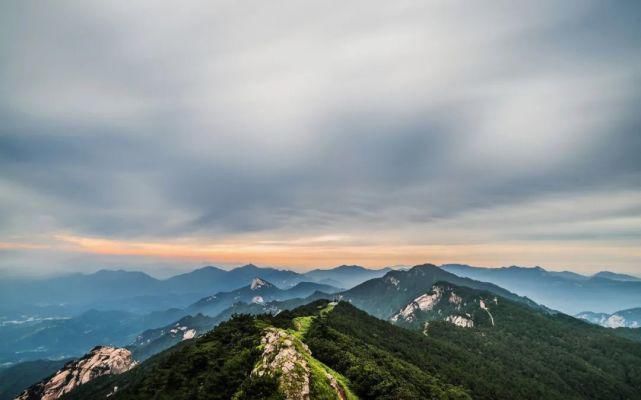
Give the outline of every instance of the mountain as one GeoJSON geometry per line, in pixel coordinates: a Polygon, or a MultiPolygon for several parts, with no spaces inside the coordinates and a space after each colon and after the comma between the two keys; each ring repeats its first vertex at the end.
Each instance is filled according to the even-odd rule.
{"type": "Polygon", "coordinates": [[[305,273],[304,276],[309,280],[321,283],[326,283],[335,286],[346,288],[350,288],[370,279],[381,277],[391,270],[391,268],[375,269],[368,269],[360,266],[352,265],[344,265],[331,269],[316,269],[305,273]]]}
{"type": "MultiPolygon", "coordinates": [[[[302,282],[284,291],[263,279],[255,278],[245,287],[229,292],[218,293],[204,298],[185,309],[171,308],[163,311],[141,314],[115,310],[90,310],[76,316],[56,318],[47,317],[39,319],[33,318],[21,320],[0,322],[0,363],[13,363],[43,358],[59,358],[76,357],[83,354],[90,348],[98,344],[124,346],[132,343],[141,332],[174,323],[185,316],[203,313],[213,317],[238,302],[266,302],[296,298],[304,298],[319,290],[333,293],[339,290],[328,285],[308,282],[302,282]]],[[[149,345],[145,354],[153,354],[155,348],[168,348],[160,341],[149,345]]],[[[169,344],[175,344],[170,339],[169,344]]],[[[214,327],[209,323],[208,328],[214,327]]]]}
{"type": "Polygon", "coordinates": [[[310,282],[301,282],[291,288],[284,290],[262,278],[253,278],[250,284],[239,289],[229,292],[221,292],[201,299],[187,308],[187,312],[191,314],[200,313],[214,317],[227,308],[238,302],[249,303],[263,303],[278,300],[286,300],[291,298],[306,297],[317,291],[326,291],[332,293],[337,292],[339,289],[327,285],[310,282]]]}
{"type": "Polygon", "coordinates": [[[205,291],[229,290],[229,286],[226,280],[228,271],[212,266],[208,266],[186,273],[177,275],[164,280],[163,285],[167,291],[190,292],[199,293],[205,291]]]}
{"type": "Polygon", "coordinates": [[[602,271],[593,275],[594,278],[601,278],[620,281],[630,281],[637,282],[641,281],[641,278],[625,274],[616,273],[608,271],[602,271]]]}
{"type": "Polygon", "coordinates": [[[210,330],[220,321],[218,319],[199,314],[193,316],[189,315],[182,318],[176,322],[161,328],[150,329],[145,331],[137,337],[133,344],[127,346],[133,353],[134,358],[140,362],[184,340],[189,340],[201,335],[210,330]]]}
{"type": "MultiPolygon", "coordinates": [[[[641,345],[613,335],[611,330],[592,325],[562,314],[554,314],[485,291],[438,282],[437,286],[461,297],[461,304],[488,297],[494,322],[465,327],[443,320],[433,320],[426,329],[422,326],[403,328],[367,314],[345,301],[337,303],[321,300],[275,315],[237,315],[201,337],[186,341],[150,359],[126,373],[97,379],[70,392],[64,399],[103,398],[118,387],[113,399],[284,399],[426,399],[641,399],[641,345]]],[[[455,312],[449,300],[436,302],[433,309],[437,314],[455,312]]]]}
{"type": "Polygon", "coordinates": [[[460,287],[444,282],[440,282],[433,285],[430,290],[409,302],[389,319],[392,323],[414,329],[421,329],[425,332],[431,322],[438,321],[445,321],[464,328],[469,328],[482,326],[489,327],[495,327],[494,316],[490,310],[497,306],[499,301],[497,296],[487,292],[483,292],[465,287],[460,287]]]}
{"type": "Polygon", "coordinates": [[[142,361],[179,343],[202,335],[221,323],[230,319],[235,315],[244,314],[258,315],[263,314],[276,315],[285,310],[289,310],[320,299],[332,299],[332,295],[317,291],[304,298],[295,298],[282,301],[275,301],[259,303],[248,303],[238,302],[224,310],[215,317],[211,317],[200,314],[193,316],[187,316],[174,323],[161,328],[147,330],[137,337],[135,342],[126,347],[132,351],[136,360],[142,361]]]}
{"type": "Polygon", "coordinates": [[[626,281],[595,276],[590,277],[568,272],[551,272],[539,267],[527,268],[517,266],[498,268],[482,268],[456,264],[446,264],[440,268],[459,276],[492,283],[551,308],[573,315],[587,310],[604,313],[612,313],[622,309],[637,307],[641,304],[641,281],[626,281]]]}
{"type": "Polygon", "coordinates": [[[457,285],[486,291],[536,308],[538,305],[529,299],[521,297],[493,284],[460,277],[446,271],[432,264],[426,264],[413,267],[406,271],[390,271],[382,277],[367,281],[349,290],[340,293],[342,299],[351,303],[355,306],[381,319],[389,319],[400,310],[411,302],[418,299],[432,289],[433,285],[440,282],[446,282],[457,285]]]}
{"type": "Polygon", "coordinates": [[[0,400],[12,400],[24,390],[33,384],[51,375],[65,365],[69,360],[65,359],[63,360],[38,360],[25,362],[0,370],[0,400]]]}
{"type": "MultiPolygon", "coordinates": [[[[54,374],[50,377],[46,378],[25,390],[15,399],[18,400],[55,400],[72,391],[76,388],[89,382],[101,376],[116,374],[120,374],[129,370],[136,365],[132,358],[131,354],[128,350],[118,348],[102,346],[94,347],[88,354],[77,360],[70,361],[54,374]]],[[[118,389],[114,388],[112,394],[118,389]]]]}
{"type": "Polygon", "coordinates": [[[631,309],[623,310],[610,314],[605,313],[583,312],[576,315],[576,317],[601,326],[612,328],[619,328],[623,327],[632,328],[641,328],[641,308],[633,308],[631,309]]]}
{"type": "MultiPolygon", "coordinates": [[[[455,275],[448,273],[433,265],[429,264],[406,270],[391,271],[381,278],[375,278],[347,291],[336,293],[336,288],[307,282],[303,282],[288,290],[281,290],[264,280],[256,278],[247,286],[232,292],[222,293],[202,299],[189,308],[190,314],[203,313],[210,315],[197,319],[203,323],[197,330],[190,317],[161,328],[150,330],[142,334],[131,347],[139,360],[148,357],[177,343],[182,340],[182,332],[177,330],[177,326],[187,330],[196,329],[200,334],[236,314],[242,313],[255,315],[263,313],[276,314],[302,305],[314,300],[340,298],[349,301],[380,318],[390,319],[402,309],[417,304],[421,312],[422,299],[428,296],[427,292],[434,289],[435,284],[445,282],[455,282],[461,285],[482,289],[526,304],[531,307],[539,307],[535,303],[515,295],[494,285],[461,278],[455,275]],[[392,306],[382,312],[380,306],[392,306]],[[328,290],[330,293],[321,292],[320,288],[328,290]]],[[[460,310],[456,321],[465,321],[465,313],[460,310]]],[[[487,315],[486,309],[477,316],[477,320],[487,315]]],[[[488,305],[495,296],[486,297],[488,305]]],[[[463,287],[456,292],[466,293],[463,287]]],[[[403,324],[404,318],[394,321],[403,324]]],[[[421,316],[422,323],[432,318],[425,319],[421,316]]],[[[476,309],[480,303],[476,298],[476,309]]]]}
{"type": "Polygon", "coordinates": [[[341,289],[332,285],[312,282],[301,282],[286,291],[288,297],[293,298],[302,298],[307,297],[316,292],[322,292],[328,294],[332,294],[341,291],[341,289]]]}
{"type": "Polygon", "coordinates": [[[5,278],[0,280],[0,323],[5,320],[32,318],[67,317],[77,315],[90,309],[107,310],[124,310],[142,314],[172,308],[183,308],[212,293],[231,291],[242,287],[253,278],[258,276],[283,289],[289,289],[302,282],[312,282],[345,288],[383,274],[383,270],[371,270],[353,266],[349,267],[343,266],[328,270],[310,271],[309,275],[275,268],[263,268],[250,264],[229,270],[208,266],[162,280],[154,278],[142,272],[118,270],[102,270],[89,274],[70,274],[53,278],[25,279],[5,278]]]}

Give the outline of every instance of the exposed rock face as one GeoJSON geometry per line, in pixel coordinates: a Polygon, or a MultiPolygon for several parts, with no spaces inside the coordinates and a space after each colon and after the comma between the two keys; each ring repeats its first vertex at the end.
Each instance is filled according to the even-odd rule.
{"type": "Polygon", "coordinates": [[[446,321],[451,323],[460,327],[469,328],[470,328],[474,327],[474,323],[471,319],[458,315],[451,315],[446,318],[446,321]]]}
{"type": "Polygon", "coordinates": [[[282,330],[271,328],[267,328],[261,342],[264,347],[261,359],[251,374],[261,376],[265,374],[273,376],[278,376],[280,390],[285,396],[287,400],[310,400],[310,369],[303,353],[311,354],[307,346],[293,336],[282,330]]]}
{"type": "Polygon", "coordinates": [[[98,346],[93,349],[87,354],[81,358],[67,363],[64,367],[51,377],[44,380],[32,386],[19,395],[15,400],[54,400],[69,392],[75,388],[92,380],[102,375],[119,374],[127,371],[136,365],[129,350],[123,348],[119,348],[104,346],[98,346]]]}
{"type": "Polygon", "coordinates": [[[250,285],[250,289],[253,290],[257,290],[264,287],[272,287],[273,285],[266,281],[260,278],[254,278],[251,283],[250,285]]]}
{"type": "Polygon", "coordinates": [[[432,310],[437,303],[441,300],[443,292],[442,288],[438,286],[433,286],[431,294],[426,293],[416,298],[391,318],[392,321],[396,321],[401,318],[407,321],[411,321],[414,320],[416,311],[425,311],[432,310]]]}
{"type": "Polygon", "coordinates": [[[449,303],[459,306],[461,305],[463,301],[461,297],[455,294],[454,291],[452,291],[448,299],[449,303]]]}

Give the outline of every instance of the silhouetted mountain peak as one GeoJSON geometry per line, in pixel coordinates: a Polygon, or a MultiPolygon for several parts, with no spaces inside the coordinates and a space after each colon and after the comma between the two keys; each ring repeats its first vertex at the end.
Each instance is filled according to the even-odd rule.
{"type": "Polygon", "coordinates": [[[240,271],[249,270],[256,270],[261,269],[261,268],[255,265],[250,263],[251,264],[247,264],[240,267],[235,268],[235,270],[242,270],[240,271]]]}
{"type": "Polygon", "coordinates": [[[367,269],[363,267],[356,265],[341,265],[333,269],[336,271],[363,271],[367,269]]]}
{"type": "Polygon", "coordinates": [[[613,280],[618,281],[641,281],[641,278],[630,275],[618,273],[607,271],[600,271],[592,276],[592,278],[597,278],[613,280]]]}

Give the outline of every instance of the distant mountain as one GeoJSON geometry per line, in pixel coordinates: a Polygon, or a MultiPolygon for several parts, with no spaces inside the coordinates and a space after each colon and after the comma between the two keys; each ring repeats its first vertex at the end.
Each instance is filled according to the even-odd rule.
{"type": "Polygon", "coordinates": [[[285,310],[290,310],[320,299],[333,299],[333,295],[317,291],[304,298],[294,298],[282,301],[275,301],[259,303],[250,303],[238,302],[224,310],[215,317],[211,317],[200,314],[193,316],[189,315],[176,322],[161,328],[147,330],[137,337],[135,342],[126,347],[132,351],[136,360],[142,361],[179,343],[202,335],[212,329],[220,323],[230,319],[233,315],[244,314],[249,314],[253,315],[266,314],[276,315],[285,310]]]}
{"type": "Polygon", "coordinates": [[[289,289],[302,282],[313,282],[341,288],[348,288],[369,279],[383,275],[387,270],[371,270],[355,266],[343,266],[326,270],[317,270],[302,274],[292,271],[273,268],[263,268],[250,264],[229,270],[209,266],[162,280],[154,278],[141,272],[118,270],[102,270],[89,274],[72,274],[46,279],[0,279],[0,323],[5,319],[13,319],[26,315],[30,317],[73,316],[90,309],[107,310],[125,310],[138,313],[147,313],[174,307],[183,308],[204,297],[213,293],[231,291],[242,287],[255,277],[260,277],[283,289],[289,289]]]}
{"type": "MultiPolygon", "coordinates": [[[[150,359],[131,371],[90,382],[69,393],[64,400],[104,398],[118,386],[118,398],[143,400],[156,398],[187,399],[203,398],[214,399],[515,399],[641,399],[641,345],[616,336],[611,331],[561,314],[551,314],[518,301],[510,300],[490,293],[469,288],[450,286],[447,301],[437,301],[438,309],[453,311],[449,299],[453,292],[469,305],[489,295],[494,322],[464,327],[454,321],[432,320],[427,328],[423,326],[404,329],[369,315],[344,301],[337,303],[321,300],[275,315],[238,315],[201,337],[186,341],[150,359]]],[[[432,292],[437,289],[432,286],[422,290],[432,292]]],[[[436,284],[446,290],[447,284],[436,284]]]]}
{"type": "MultiPolygon", "coordinates": [[[[129,370],[136,365],[130,352],[125,349],[103,346],[98,346],[82,357],[76,360],[70,361],[54,374],[31,386],[21,393],[15,400],[56,400],[80,386],[88,383],[96,378],[107,375],[120,374],[129,370]]],[[[114,388],[108,398],[116,392],[118,388],[114,388]]]]}
{"type": "Polygon", "coordinates": [[[65,359],[63,360],[37,360],[21,363],[4,369],[0,369],[0,400],[12,400],[24,390],[33,384],[51,375],[62,367],[70,360],[65,359]]]}
{"type": "Polygon", "coordinates": [[[607,271],[602,271],[593,275],[594,278],[601,278],[620,281],[625,281],[640,282],[641,278],[625,274],[616,273],[607,271]]]}
{"type": "MultiPolygon", "coordinates": [[[[285,290],[279,288],[264,279],[254,278],[246,281],[247,286],[230,292],[221,292],[205,297],[186,308],[173,308],[141,314],[122,311],[89,310],[77,316],[56,318],[28,318],[21,320],[0,321],[0,363],[13,363],[41,358],[56,358],[75,357],[85,353],[88,349],[98,344],[124,346],[133,343],[138,335],[147,330],[165,326],[186,316],[201,313],[214,317],[236,303],[264,303],[273,301],[307,297],[318,291],[333,293],[340,289],[331,286],[310,282],[301,282],[285,290]]],[[[155,348],[163,348],[163,344],[153,343],[144,351],[148,354],[153,354],[155,348]]],[[[208,269],[197,273],[210,274],[213,270],[208,269]]],[[[256,269],[252,267],[244,271],[256,269]]],[[[210,324],[208,329],[214,326],[210,324]]]]}
{"type": "Polygon", "coordinates": [[[641,308],[633,308],[631,309],[623,310],[610,314],[605,313],[583,312],[576,315],[576,317],[598,325],[610,328],[620,328],[624,327],[631,328],[641,328],[641,308]]]}
{"type": "Polygon", "coordinates": [[[226,281],[228,271],[212,266],[207,266],[187,273],[177,275],[169,278],[163,281],[163,285],[167,291],[174,291],[186,293],[189,292],[193,293],[218,291],[221,290],[229,290],[230,287],[226,281]]]}
{"type": "Polygon", "coordinates": [[[376,269],[368,269],[360,266],[352,265],[343,265],[338,267],[330,269],[316,269],[305,273],[304,276],[310,280],[317,282],[324,283],[348,289],[370,279],[381,277],[393,269],[390,268],[376,269]]]}
{"type": "Polygon", "coordinates": [[[591,277],[565,272],[551,272],[539,267],[527,268],[517,266],[498,268],[482,268],[456,264],[441,265],[444,270],[462,277],[466,277],[481,281],[490,282],[551,308],[573,315],[588,310],[595,312],[611,313],[623,309],[638,307],[641,303],[641,281],[626,281],[595,276],[591,277]]]}
{"type": "Polygon", "coordinates": [[[293,298],[301,298],[306,297],[317,291],[323,291],[329,293],[337,292],[339,289],[332,286],[310,282],[301,282],[291,288],[284,290],[262,278],[252,278],[250,285],[241,288],[230,292],[221,292],[201,299],[187,308],[186,311],[191,314],[200,313],[211,316],[215,316],[227,308],[238,302],[249,303],[264,303],[279,300],[285,300],[293,298]]]}

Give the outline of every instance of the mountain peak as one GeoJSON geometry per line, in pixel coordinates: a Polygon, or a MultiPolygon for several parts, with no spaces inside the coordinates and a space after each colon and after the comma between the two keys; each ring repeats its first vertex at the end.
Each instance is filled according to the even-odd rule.
{"type": "Polygon", "coordinates": [[[440,270],[441,269],[437,266],[433,264],[429,263],[424,263],[426,264],[416,265],[409,269],[409,271],[416,271],[430,269],[435,268],[440,270]]]}
{"type": "Polygon", "coordinates": [[[75,388],[90,381],[102,375],[119,374],[127,371],[137,364],[132,358],[132,354],[128,349],[105,346],[96,346],[89,353],[77,360],[69,362],[52,376],[32,386],[24,391],[15,399],[20,400],[44,399],[53,400],[61,397],[75,388]]]}
{"type": "Polygon", "coordinates": [[[366,268],[356,265],[341,265],[335,268],[334,269],[334,270],[339,271],[345,271],[349,270],[354,271],[359,270],[357,271],[366,270],[366,268]]]}
{"type": "Polygon", "coordinates": [[[641,281],[641,278],[630,275],[618,273],[607,271],[601,271],[591,276],[594,278],[599,278],[612,280],[619,281],[641,281]]]}
{"type": "Polygon", "coordinates": [[[272,287],[274,286],[270,283],[262,279],[257,277],[252,280],[250,287],[251,290],[257,290],[266,287],[272,287]]]}
{"type": "Polygon", "coordinates": [[[251,263],[244,265],[240,267],[234,268],[237,270],[255,270],[260,269],[259,267],[251,263]]]}

